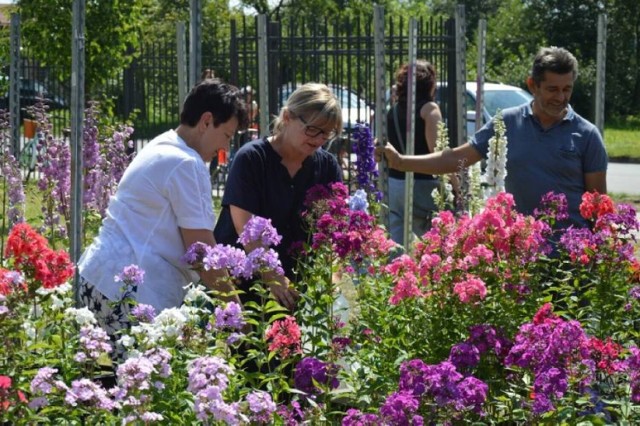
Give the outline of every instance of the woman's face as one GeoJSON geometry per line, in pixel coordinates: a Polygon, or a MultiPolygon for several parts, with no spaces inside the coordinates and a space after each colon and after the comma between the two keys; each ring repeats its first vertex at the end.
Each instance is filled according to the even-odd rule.
{"type": "Polygon", "coordinates": [[[332,139],[336,136],[336,132],[331,123],[321,120],[315,120],[311,122],[301,114],[300,116],[290,114],[290,118],[288,126],[291,133],[294,145],[299,151],[307,156],[311,155],[320,148],[328,141],[332,139]]]}

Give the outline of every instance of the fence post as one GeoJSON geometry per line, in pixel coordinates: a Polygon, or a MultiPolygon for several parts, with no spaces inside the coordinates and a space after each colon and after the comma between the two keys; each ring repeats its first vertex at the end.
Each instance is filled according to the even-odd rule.
{"type": "Polygon", "coordinates": [[[18,158],[20,150],[20,77],[21,73],[20,66],[21,62],[20,47],[20,15],[14,12],[11,16],[10,41],[10,59],[9,84],[9,104],[11,137],[11,152],[14,157],[18,158]]]}
{"type": "Polygon", "coordinates": [[[83,163],[82,151],[83,131],[85,68],[85,0],[74,0],[73,9],[72,43],[71,104],[71,222],[70,256],[75,265],[74,292],[76,306],[80,305],[78,288],[79,284],[79,271],[77,267],[77,263],[80,257],[82,248],[82,221],[83,187],[82,173],[83,163]]]}
{"type": "Polygon", "coordinates": [[[475,131],[479,131],[483,124],[482,121],[483,116],[484,94],[485,68],[486,58],[486,27],[487,23],[486,19],[480,19],[478,25],[478,50],[477,73],[476,103],[475,108],[475,131]]]}
{"type": "Polygon", "coordinates": [[[597,59],[596,82],[596,100],[595,123],[601,134],[604,138],[605,106],[605,89],[606,52],[607,26],[607,14],[600,14],[598,17],[597,44],[597,59]]]}
{"type": "MultiPolygon", "coordinates": [[[[374,22],[375,76],[375,92],[377,101],[375,115],[375,132],[378,146],[384,146],[387,141],[387,130],[386,107],[388,100],[386,98],[385,75],[385,58],[384,45],[385,41],[384,26],[384,7],[375,4],[374,9],[374,22]]],[[[380,209],[380,221],[388,230],[389,226],[389,213],[388,209],[389,203],[388,172],[388,166],[384,159],[379,165],[378,189],[382,195],[382,202],[383,208],[380,209]]]]}
{"type": "Polygon", "coordinates": [[[466,52],[465,29],[465,5],[457,5],[455,15],[455,43],[456,47],[455,51],[456,55],[455,65],[456,75],[456,106],[455,104],[457,118],[455,132],[456,130],[455,140],[458,147],[466,142],[466,112],[465,97],[466,77],[465,56],[466,52]]]}
{"type": "Polygon", "coordinates": [[[267,56],[268,52],[267,16],[262,14],[258,16],[257,36],[258,48],[258,70],[259,92],[259,120],[260,136],[265,137],[269,135],[269,98],[268,89],[269,85],[268,70],[268,60],[267,56]]]}
{"type": "MultiPolygon", "coordinates": [[[[408,36],[409,40],[408,65],[409,63],[407,78],[408,85],[407,92],[407,102],[406,121],[407,125],[405,139],[406,155],[411,156],[415,154],[415,97],[416,83],[415,78],[417,54],[417,22],[415,18],[410,18],[408,36]]],[[[410,251],[413,234],[412,230],[414,176],[414,172],[405,172],[405,179],[404,212],[404,236],[403,240],[406,251],[410,251]]]]}
{"type": "Polygon", "coordinates": [[[202,71],[202,51],[201,28],[202,6],[201,0],[190,0],[190,43],[189,62],[190,66],[189,75],[189,87],[193,87],[199,80],[200,75],[202,71]]]}
{"type": "Polygon", "coordinates": [[[185,23],[181,21],[176,23],[177,62],[178,70],[177,68],[178,87],[179,113],[182,109],[182,103],[186,97],[188,89],[187,55],[185,47],[186,45],[186,28],[185,23]]]}

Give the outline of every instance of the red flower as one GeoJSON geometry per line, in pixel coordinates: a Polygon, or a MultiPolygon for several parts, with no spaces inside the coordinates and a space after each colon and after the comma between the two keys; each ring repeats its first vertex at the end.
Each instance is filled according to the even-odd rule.
{"type": "Polygon", "coordinates": [[[589,342],[592,357],[596,363],[597,368],[604,371],[608,374],[612,374],[619,369],[617,362],[619,356],[623,348],[620,344],[613,342],[609,336],[606,341],[606,342],[594,337],[592,337],[589,342]]]}
{"type": "Polygon", "coordinates": [[[548,320],[558,318],[553,313],[553,307],[551,303],[545,303],[538,311],[533,318],[533,324],[538,325],[544,323],[548,320]]]}
{"type": "MultiPolygon", "coordinates": [[[[8,237],[5,255],[13,258],[13,265],[16,270],[21,270],[25,276],[38,282],[45,288],[53,288],[62,284],[73,276],[74,270],[67,252],[63,250],[55,251],[48,246],[47,240],[25,223],[20,223],[13,227],[8,237]]],[[[0,293],[4,294],[11,289],[0,283],[0,293]]]]}
{"type": "Polygon", "coordinates": [[[613,202],[610,197],[605,194],[600,194],[596,191],[591,192],[585,192],[582,197],[582,202],[580,206],[580,213],[585,219],[592,220],[596,220],[605,214],[610,213],[615,213],[615,207],[613,202]]]}
{"type": "MultiPolygon", "coordinates": [[[[10,377],[2,375],[0,375],[0,412],[8,410],[8,409],[11,404],[11,392],[12,381],[10,377]]],[[[17,391],[16,393],[19,402],[26,403],[27,399],[21,391],[17,391]]]]}
{"type": "Polygon", "coordinates": [[[282,358],[286,358],[295,353],[301,353],[301,333],[298,325],[293,316],[288,316],[283,319],[274,321],[274,322],[266,332],[266,341],[272,340],[268,348],[270,351],[279,353],[282,358]]]}

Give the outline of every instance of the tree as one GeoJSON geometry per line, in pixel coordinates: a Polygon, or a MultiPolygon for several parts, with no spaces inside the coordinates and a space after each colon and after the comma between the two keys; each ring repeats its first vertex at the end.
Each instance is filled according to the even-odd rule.
{"type": "MultiPolygon", "coordinates": [[[[85,53],[86,71],[85,79],[87,96],[97,95],[102,84],[116,75],[130,63],[139,44],[139,38],[142,22],[142,9],[150,0],[93,0],[86,3],[85,53]]],[[[18,0],[18,9],[21,15],[23,44],[30,49],[32,55],[44,65],[55,65],[59,73],[58,78],[62,81],[69,79],[71,71],[72,19],[73,0],[18,0]]]]}

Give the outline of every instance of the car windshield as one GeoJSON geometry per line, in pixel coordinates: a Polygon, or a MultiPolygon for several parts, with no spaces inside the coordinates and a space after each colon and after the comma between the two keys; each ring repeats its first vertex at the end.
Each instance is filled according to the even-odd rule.
{"type": "Polygon", "coordinates": [[[496,90],[486,90],[484,93],[484,101],[485,107],[491,116],[495,115],[498,109],[502,110],[511,107],[520,105],[530,101],[531,97],[526,91],[496,90]]]}

